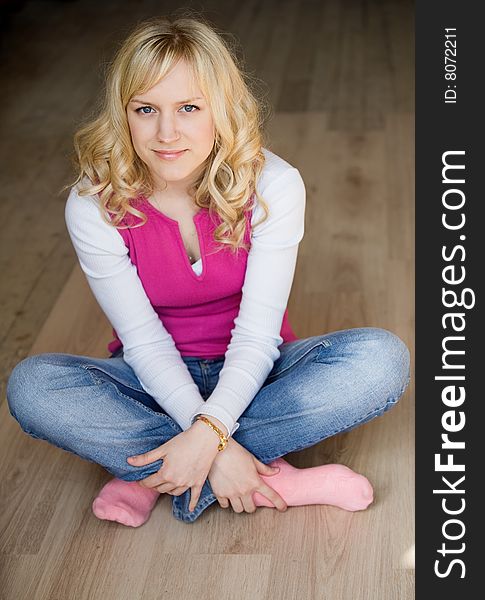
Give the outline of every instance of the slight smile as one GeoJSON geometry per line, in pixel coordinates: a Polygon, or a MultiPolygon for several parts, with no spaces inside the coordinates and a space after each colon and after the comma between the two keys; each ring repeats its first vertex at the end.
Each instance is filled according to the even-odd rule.
{"type": "Polygon", "coordinates": [[[155,151],[157,150],[153,151],[161,158],[168,160],[174,160],[178,158],[183,155],[183,153],[187,150],[175,151],[155,151]]]}

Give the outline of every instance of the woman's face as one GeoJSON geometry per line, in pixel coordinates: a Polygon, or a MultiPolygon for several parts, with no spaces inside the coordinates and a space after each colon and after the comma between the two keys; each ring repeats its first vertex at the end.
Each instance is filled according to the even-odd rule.
{"type": "Polygon", "coordinates": [[[134,149],[139,157],[148,167],[152,175],[156,189],[164,190],[166,181],[168,193],[185,194],[201,172],[201,167],[212,151],[215,139],[215,129],[210,109],[197,84],[190,76],[190,69],[184,61],[180,61],[167,76],[145,93],[134,95],[127,107],[127,117],[134,149]],[[168,150],[182,153],[173,155],[161,153],[168,150]]]}

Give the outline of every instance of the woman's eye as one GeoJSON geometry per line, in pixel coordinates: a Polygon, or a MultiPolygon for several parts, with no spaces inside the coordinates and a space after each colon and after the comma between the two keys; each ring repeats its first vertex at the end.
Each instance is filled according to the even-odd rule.
{"type": "MultiPolygon", "coordinates": [[[[185,108],[184,109],[188,107],[191,108],[198,110],[200,109],[196,106],[194,105],[190,105],[188,104],[186,105],[185,105],[181,108],[185,108]]],[[[184,111],[182,112],[187,112],[191,113],[196,111],[192,110],[189,110],[191,111],[184,111]]]]}
{"type": "Polygon", "coordinates": [[[142,114],[150,114],[149,112],[145,112],[145,109],[152,110],[152,108],[148,106],[143,106],[137,109],[136,110],[137,114],[138,113],[142,112],[142,114]]]}

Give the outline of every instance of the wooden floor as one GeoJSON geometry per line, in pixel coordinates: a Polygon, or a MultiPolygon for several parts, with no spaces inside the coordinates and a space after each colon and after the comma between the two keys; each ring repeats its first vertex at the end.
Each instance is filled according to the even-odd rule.
{"type": "MultiPolygon", "coordinates": [[[[2,228],[0,257],[2,277],[0,339],[1,398],[0,413],[0,598],[7,600],[136,600],[227,597],[231,600],[408,600],[414,597],[414,378],[398,406],[372,422],[286,458],[298,468],[333,462],[343,463],[368,476],[375,488],[375,503],[366,511],[354,514],[326,506],[290,507],[284,515],[270,508],[239,514],[212,505],[192,526],[171,517],[171,496],[162,496],[148,523],[138,530],[95,519],[90,506],[99,488],[112,477],[102,467],[27,436],[9,414],[5,400],[5,383],[14,365],[27,355],[50,351],[106,356],[111,327],[96,304],[81,273],[64,224],[65,193],[58,192],[73,176],[70,163],[73,130],[97,102],[103,78],[101,67],[111,57],[116,44],[140,19],[174,10],[178,2],[105,0],[64,2],[23,2],[4,27],[0,73],[2,92],[0,159],[2,177],[0,189],[2,228]]],[[[248,67],[275,110],[268,127],[272,150],[300,169],[307,188],[307,220],[288,311],[297,335],[304,337],[351,327],[373,326],[391,329],[407,343],[414,359],[414,21],[412,1],[291,0],[187,2],[240,41],[248,67]]]]}

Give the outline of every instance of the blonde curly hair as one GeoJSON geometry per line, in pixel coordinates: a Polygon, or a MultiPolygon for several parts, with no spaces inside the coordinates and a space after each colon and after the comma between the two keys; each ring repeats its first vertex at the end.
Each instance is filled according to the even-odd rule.
{"type": "Polygon", "coordinates": [[[204,170],[195,183],[192,193],[196,206],[217,212],[221,220],[214,233],[215,242],[232,247],[233,252],[244,246],[245,222],[244,212],[253,193],[265,212],[258,225],[268,218],[268,207],[255,188],[266,161],[261,148],[265,145],[263,129],[266,104],[252,93],[249,77],[241,67],[235,53],[219,32],[201,16],[194,18],[186,14],[178,18],[158,17],[141,22],[121,45],[112,62],[108,65],[105,98],[96,117],[79,128],[74,135],[75,160],[78,177],[71,185],[77,185],[80,196],[98,194],[103,208],[111,213],[111,219],[103,214],[103,220],[117,228],[128,212],[139,217],[143,220],[135,227],[147,223],[147,216],[132,206],[129,201],[141,195],[153,194],[153,182],[148,168],[136,153],[133,147],[127,117],[127,106],[132,97],[145,92],[155,85],[182,59],[189,65],[211,109],[215,131],[215,143],[204,170]]]}

